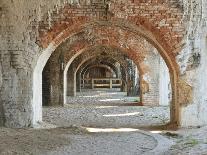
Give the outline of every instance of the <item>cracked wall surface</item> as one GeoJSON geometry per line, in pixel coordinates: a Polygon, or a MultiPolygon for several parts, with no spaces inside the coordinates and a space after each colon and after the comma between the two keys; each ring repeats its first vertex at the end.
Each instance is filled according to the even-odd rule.
{"type": "MultiPolygon", "coordinates": [[[[206,40],[207,32],[206,27],[207,11],[207,2],[200,0],[180,0],[158,1],[150,1],[134,0],[128,1],[124,0],[120,1],[111,0],[107,2],[95,0],[91,1],[87,0],[82,1],[74,0],[52,0],[48,1],[38,0],[34,1],[30,0],[15,1],[11,0],[1,0],[0,3],[0,89],[0,124],[10,127],[26,127],[31,126],[41,120],[41,96],[41,90],[41,75],[43,68],[52,52],[63,42],[69,38],[72,34],[77,33],[91,25],[98,25],[99,28],[104,25],[112,25],[121,29],[120,34],[124,30],[130,30],[132,34],[138,35],[146,39],[157,48],[169,68],[172,82],[173,104],[172,109],[176,109],[173,116],[175,123],[183,126],[200,125],[207,124],[206,108],[207,101],[205,93],[207,86],[205,79],[207,72],[206,67],[207,58],[206,51],[207,45],[206,40]],[[192,87],[192,93],[186,96],[188,103],[183,104],[178,98],[183,93],[179,91],[179,79],[184,80],[186,84],[192,87]],[[188,119],[190,115],[191,119],[188,119]]],[[[126,46],[123,39],[120,35],[118,39],[121,46],[126,46]]],[[[102,43],[108,43],[107,39],[102,38],[102,43]]],[[[136,52],[131,52],[132,57],[136,52]]]]}

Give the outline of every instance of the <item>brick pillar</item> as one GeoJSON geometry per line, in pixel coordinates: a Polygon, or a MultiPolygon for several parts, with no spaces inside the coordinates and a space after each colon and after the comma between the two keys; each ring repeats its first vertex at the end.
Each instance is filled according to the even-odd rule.
{"type": "Polygon", "coordinates": [[[112,85],[113,83],[112,79],[110,79],[110,89],[114,88],[113,87],[112,85]]]}
{"type": "Polygon", "coordinates": [[[155,55],[151,54],[153,55],[148,56],[146,62],[147,60],[148,64],[152,64],[150,66],[150,70],[142,76],[141,82],[142,88],[142,101],[143,105],[150,106],[158,106],[159,104],[159,77],[160,67],[159,63],[160,55],[155,55]]]}
{"type": "Polygon", "coordinates": [[[47,64],[43,70],[42,75],[42,102],[43,106],[47,106],[51,105],[51,86],[50,82],[51,84],[50,75],[50,67],[48,67],[47,64]]]}
{"type": "Polygon", "coordinates": [[[127,90],[127,86],[126,82],[127,78],[126,80],[127,76],[125,72],[123,67],[120,68],[121,73],[122,83],[120,91],[122,92],[126,92],[127,90]]]}
{"type": "Polygon", "coordinates": [[[91,89],[94,89],[94,79],[91,79],[91,89]]]}
{"type": "Polygon", "coordinates": [[[138,86],[139,80],[137,68],[133,61],[129,60],[128,61],[128,70],[129,74],[127,82],[127,95],[130,96],[138,96],[138,91],[139,93],[138,86]]]}
{"type": "Polygon", "coordinates": [[[80,92],[81,88],[81,76],[79,71],[76,75],[76,91],[79,92],[80,92]]]}
{"type": "Polygon", "coordinates": [[[72,66],[74,65],[71,65],[68,70],[68,74],[66,75],[68,75],[67,80],[67,95],[70,96],[76,96],[76,76],[74,70],[76,69],[72,66]]]}
{"type": "Polygon", "coordinates": [[[0,99],[1,104],[0,102],[0,127],[4,125],[5,118],[4,114],[3,105],[0,99]]]}
{"type": "MultiPolygon", "coordinates": [[[[5,120],[4,116],[3,105],[1,101],[0,102],[0,126],[3,126],[4,124],[4,118],[5,120]]],[[[3,76],[2,69],[1,60],[0,62],[0,90],[1,92],[1,88],[3,83],[3,76]]]]}
{"type": "Polygon", "coordinates": [[[56,106],[63,105],[63,72],[60,63],[56,61],[51,57],[44,68],[43,73],[43,79],[42,83],[43,89],[43,105],[46,106],[56,106]]]}

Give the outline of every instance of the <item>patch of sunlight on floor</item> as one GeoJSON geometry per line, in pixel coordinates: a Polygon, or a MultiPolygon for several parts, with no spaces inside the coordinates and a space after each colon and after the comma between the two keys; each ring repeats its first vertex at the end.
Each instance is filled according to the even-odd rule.
{"type": "Polygon", "coordinates": [[[108,115],[102,115],[105,117],[117,117],[130,116],[139,115],[141,113],[139,112],[135,112],[133,113],[118,114],[114,114],[108,115]]]}
{"type": "Polygon", "coordinates": [[[100,95],[114,95],[121,94],[116,92],[111,93],[113,92],[107,92],[105,93],[100,93],[100,95]]]}
{"type": "Polygon", "coordinates": [[[120,101],[122,99],[103,99],[105,100],[100,100],[98,101],[105,102],[116,101],[120,101]]]}
{"type": "Polygon", "coordinates": [[[93,95],[91,96],[80,96],[78,97],[88,98],[92,98],[99,97],[99,95],[93,95]]]}
{"type": "Polygon", "coordinates": [[[117,128],[119,129],[113,128],[86,128],[87,131],[93,133],[97,133],[101,132],[105,133],[114,132],[132,132],[139,131],[139,129],[129,128],[117,128]]]}
{"type": "Polygon", "coordinates": [[[101,109],[112,108],[117,108],[119,106],[98,106],[94,107],[97,109],[101,109]]]}

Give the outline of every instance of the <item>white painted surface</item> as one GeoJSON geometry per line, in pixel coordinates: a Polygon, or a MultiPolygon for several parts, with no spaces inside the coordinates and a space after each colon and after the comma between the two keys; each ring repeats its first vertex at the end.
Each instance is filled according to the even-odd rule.
{"type": "Polygon", "coordinates": [[[163,59],[161,57],[160,59],[160,66],[159,70],[160,68],[159,72],[160,76],[159,74],[159,104],[165,106],[169,105],[170,103],[169,95],[170,91],[169,86],[170,81],[170,77],[168,68],[165,63],[163,59]]]}
{"type": "Polygon", "coordinates": [[[37,62],[37,64],[34,70],[33,77],[33,97],[32,101],[33,113],[32,112],[33,117],[32,124],[33,126],[37,124],[38,122],[42,122],[42,73],[43,69],[52,53],[55,49],[53,45],[51,43],[46,50],[41,54],[37,62]]]}
{"type": "Polygon", "coordinates": [[[207,80],[207,40],[205,35],[204,37],[196,40],[196,46],[200,48],[201,56],[201,62],[199,68],[195,71],[195,76],[193,82],[193,96],[194,96],[192,104],[187,106],[188,107],[182,107],[181,110],[181,125],[182,127],[195,126],[200,126],[207,125],[207,80]]]}
{"type": "MultiPolygon", "coordinates": [[[[74,59],[80,55],[84,50],[81,50],[75,54],[69,61],[66,66],[64,70],[64,81],[63,86],[64,84],[63,88],[64,86],[64,104],[68,103],[67,102],[67,73],[69,68],[71,64],[74,60],[74,59]]],[[[76,79],[75,80],[76,82],[76,79]]]]}

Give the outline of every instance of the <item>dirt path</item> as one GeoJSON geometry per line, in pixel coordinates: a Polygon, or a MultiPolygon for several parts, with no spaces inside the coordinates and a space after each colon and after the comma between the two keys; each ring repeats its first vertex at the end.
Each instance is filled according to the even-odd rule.
{"type": "Polygon", "coordinates": [[[76,127],[64,128],[53,128],[47,129],[49,125],[45,125],[44,128],[38,129],[14,129],[0,128],[0,155],[25,155],[29,154],[34,155],[84,155],[121,155],[119,154],[128,155],[153,154],[158,151],[164,151],[172,145],[171,141],[164,137],[159,135],[155,135],[148,132],[143,131],[136,129],[123,128],[121,129],[109,129],[87,128],[76,127]]]}
{"type": "Polygon", "coordinates": [[[139,129],[139,127],[152,125],[159,125],[167,123],[169,120],[169,107],[153,107],[131,106],[126,106],[125,103],[129,103],[134,98],[125,98],[123,93],[111,92],[106,93],[102,92],[92,92],[92,95],[99,95],[91,98],[87,91],[84,97],[69,99],[70,102],[64,107],[51,107],[43,109],[43,117],[44,123],[39,124],[35,129],[14,129],[0,128],[0,155],[207,155],[207,127],[195,129],[181,129],[175,132],[171,131],[143,131],[139,129]]]}

